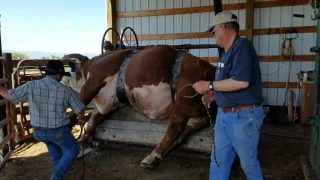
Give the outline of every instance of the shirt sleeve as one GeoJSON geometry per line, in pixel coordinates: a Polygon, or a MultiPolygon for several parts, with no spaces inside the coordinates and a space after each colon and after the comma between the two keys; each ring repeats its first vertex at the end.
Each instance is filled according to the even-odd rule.
{"type": "Polygon", "coordinates": [[[81,101],[78,95],[74,90],[70,90],[71,92],[71,94],[69,98],[69,104],[73,112],[77,114],[81,112],[85,107],[84,103],[81,101]]]}
{"type": "Polygon", "coordinates": [[[243,42],[238,43],[234,50],[232,58],[232,67],[230,71],[230,78],[237,81],[243,81],[250,82],[252,78],[252,71],[254,59],[256,58],[255,55],[254,49],[250,43],[251,42],[246,42],[246,40],[242,41],[243,42]]]}
{"type": "Polygon", "coordinates": [[[14,104],[16,104],[22,101],[26,102],[27,100],[28,102],[28,96],[29,92],[28,91],[31,84],[31,81],[28,82],[14,89],[12,89],[8,90],[8,97],[10,102],[14,104]]]}

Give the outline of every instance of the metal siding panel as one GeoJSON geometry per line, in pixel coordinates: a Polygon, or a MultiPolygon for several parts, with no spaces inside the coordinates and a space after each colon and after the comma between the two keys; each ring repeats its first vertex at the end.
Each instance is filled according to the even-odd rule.
{"type": "Polygon", "coordinates": [[[270,8],[261,8],[261,12],[260,19],[261,17],[260,22],[260,27],[261,29],[265,28],[269,28],[270,24],[270,17],[269,19],[270,15],[270,8]]]}
{"type": "Polygon", "coordinates": [[[122,1],[119,0],[117,1],[116,2],[116,10],[117,12],[121,12],[121,7],[120,2],[122,1]]]}
{"type": "Polygon", "coordinates": [[[201,13],[200,16],[200,32],[204,32],[208,29],[210,28],[210,23],[211,25],[210,20],[210,13],[201,13]]]}
{"type": "Polygon", "coordinates": [[[267,65],[267,73],[268,74],[262,75],[267,77],[267,82],[278,82],[279,74],[279,72],[283,66],[282,61],[281,63],[277,62],[268,62],[266,63],[267,65]]]}
{"type": "Polygon", "coordinates": [[[182,31],[182,15],[174,15],[174,33],[181,33],[182,31]]]}
{"type": "Polygon", "coordinates": [[[289,62],[286,62],[282,63],[284,62],[279,62],[280,64],[278,65],[282,67],[281,68],[279,71],[278,81],[281,82],[286,82],[288,78],[289,74],[288,76],[289,69],[289,62]]]}
{"type": "Polygon", "coordinates": [[[133,7],[133,11],[141,11],[141,0],[134,0],[133,7]]]}
{"type": "Polygon", "coordinates": [[[302,41],[302,54],[315,54],[311,52],[310,53],[310,48],[314,46],[315,42],[314,44],[314,33],[303,33],[302,36],[303,40],[302,41]]]}
{"type": "Polygon", "coordinates": [[[141,46],[145,46],[150,45],[149,40],[142,40],[141,42],[141,46]]]}
{"type": "Polygon", "coordinates": [[[184,8],[191,7],[192,7],[192,1],[190,0],[183,0],[182,4],[184,8]]]}
{"type": "Polygon", "coordinates": [[[165,3],[166,10],[167,9],[173,9],[174,7],[174,5],[173,0],[166,0],[165,3]]]}
{"type": "Polygon", "coordinates": [[[157,10],[157,0],[149,0],[149,10],[157,10]]]}
{"type": "Polygon", "coordinates": [[[157,9],[166,9],[165,2],[164,0],[158,0],[157,3],[157,9]]]}
{"type": "MultiPolygon", "coordinates": [[[[294,17],[292,17],[292,26],[303,26],[303,22],[304,18],[294,17]]],[[[303,14],[304,7],[302,6],[304,5],[299,5],[301,6],[293,6],[292,11],[296,14],[303,14]]]]}
{"type": "Polygon", "coordinates": [[[118,25],[119,23],[119,27],[116,29],[118,29],[119,37],[126,26],[126,19],[124,18],[120,18],[119,21],[118,25]]]}
{"type": "Polygon", "coordinates": [[[155,16],[151,16],[153,17],[149,17],[149,34],[158,34],[157,32],[158,26],[157,17],[155,16]]]}
{"type": "Polygon", "coordinates": [[[166,32],[166,17],[164,16],[158,16],[158,34],[165,34],[166,32]]]}
{"type": "Polygon", "coordinates": [[[192,21],[191,26],[191,32],[200,32],[200,13],[194,13],[196,14],[192,14],[191,17],[191,23],[192,21]]]}
{"type": "Polygon", "coordinates": [[[288,6],[284,7],[281,7],[281,27],[290,27],[292,24],[292,6],[288,6]]]}
{"type": "MultiPolygon", "coordinates": [[[[210,48],[208,54],[209,52],[209,57],[218,57],[218,49],[214,48],[210,48]]],[[[215,38],[209,38],[208,41],[209,44],[216,44],[216,42],[215,38]]]]}
{"type": "Polygon", "coordinates": [[[126,24],[125,25],[126,27],[130,27],[133,28],[134,26],[134,19],[132,18],[125,18],[126,20],[126,24]]]}
{"type": "Polygon", "coordinates": [[[173,15],[166,15],[165,17],[166,27],[165,25],[166,33],[169,34],[170,34],[174,32],[174,25],[173,21],[174,23],[173,15]]]}
{"type": "Polygon", "coordinates": [[[156,40],[151,40],[149,41],[150,45],[157,45],[158,43],[158,41],[156,40]]]}
{"type": "Polygon", "coordinates": [[[192,3],[192,7],[197,7],[201,5],[200,2],[201,4],[201,2],[197,0],[193,0],[192,3]]]}
{"type": "Polygon", "coordinates": [[[274,8],[270,8],[270,28],[274,28],[282,26],[281,25],[281,17],[280,19],[281,12],[281,8],[279,7],[272,7],[274,8]]]}
{"type": "Polygon", "coordinates": [[[240,30],[245,30],[246,22],[246,10],[242,9],[244,10],[239,10],[239,14],[238,18],[240,27],[240,30]]]}
{"type": "Polygon", "coordinates": [[[183,4],[182,0],[174,0],[174,8],[182,8],[183,7],[182,3],[183,4]]]}
{"type": "Polygon", "coordinates": [[[301,71],[305,71],[314,70],[314,62],[301,62],[301,71]]]}
{"type": "Polygon", "coordinates": [[[191,39],[182,39],[182,44],[191,44],[191,39]]]}
{"type": "Polygon", "coordinates": [[[267,81],[268,75],[267,77],[268,71],[268,62],[259,62],[261,73],[261,81],[263,82],[267,82],[268,80],[267,81]]]}
{"type": "Polygon", "coordinates": [[[260,25],[261,21],[260,22],[261,14],[261,9],[259,8],[255,8],[254,11],[254,23],[253,28],[256,29],[260,29],[260,25]]]}
{"type": "Polygon", "coordinates": [[[300,71],[301,63],[300,61],[296,62],[292,62],[290,76],[290,82],[298,82],[298,78],[297,75],[300,71]]]}
{"type": "Polygon", "coordinates": [[[134,20],[133,26],[134,30],[138,36],[139,35],[143,33],[142,32],[141,28],[142,30],[141,17],[135,17],[134,20]]]}
{"type": "Polygon", "coordinates": [[[269,55],[279,55],[280,57],[280,46],[281,42],[280,35],[266,35],[269,36],[269,55]]]}
{"type": "Polygon", "coordinates": [[[303,26],[315,26],[317,21],[313,21],[311,18],[311,14],[313,16],[314,11],[310,5],[304,5],[303,8],[303,10],[305,17],[303,20],[303,26]]]}
{"type": "Polygon", "coordinates": [[[148,35],[149,33],[149,17],[141,17],[141,23],[142,27],[141,32],[142,35],[148,35]]]}
{"type": "Polygon", "coordinates": [[[254,35],[253,38],[253,44],[256,51],[259,56],[260,48],[259,46],[260,42],[260,36],[254,35]]]}
{"type": "Polygon", "coordinates": [[[286,89],[284,88],[278,88],[278,92],[277,105],[283,105],[283,103],[285,99],[285,95],[286,89]]]}
{"type": "Polygon", "coordinates": [[[293,39],[292,41],[292,45],[295,52],[295,55],[299,55],[302,54],[303,38],[302,33],[298,33],[298,37],[297,39],[293,39]]]}
{"type": "Polygon", "coordinates": [[[126,5],[125,4],[126,0],[118,0],[118,4],[117,4],[119,8],[118,10],[120,10],[117,12],[125,12],[126,10],[126,5]]]}
{"type": "Polygon", "coordinates": [[[165,41],[167,40],[158,40],[157,44],[160,45],[165,45],[167,43],[165,41]]]}
{"type": "MultiPolygon", "coordinates": [[[[208,57],[209,55],[209,49],[200,49],[199,52],[200,53],[199,57],[208,57]]],[[[209,38],[204,38],[200,39],[200,44],[208,44],[209,40],[209,38]]]]}
{"type": "Polygon", "coordinates": [[[260,37],[260,41],[259,48],[260,46],[258,54],[261,55],[266,56],[264,55],[268,55],[269,49],[269,36],[267,35],[261,35],[260,37]]]}
{"type": "Polygon", "coordinates": [[[174,45],[181,45],[182,43],[182,39],[175,39],[174,41],[174,45]]]}
{"type": "MultiPolygon", "coordinates": [[[[200,57],[200,53],[199,49],[191,49],[190,52],[192,54],[195,56],[200,57]]],[[[191,39],[191,44],[199,44],[199,39],[191,39]]]]}
{"type": "Polygon", "coordinates": [[[191,15],[189,14],[185,14],[183,15],[182,16],[182,23],[183,21],[182,26],[182,32],[185,33],[190,33],[191,31],[191,24],[193,24],[189,22],[191,22],[191,15]]]}
{"type": "Polygon", "coordinates": [[[174,45],[174,41],[172,40],[165,40],[165,43],[168,45],[174,45]]]}
{"type": "Polygon", "coordinates": [[[125,10],[126,12],[130,12],[133,11],[133,0],[126,0],[125,3],[125,10]]]}
{"type": "Polygon", "coordinates": [[[210,1],[214,2],[212,1],[214,0],[200,0],[201,7],[202,6],[209,6],[210,5],[210,1]]]}
{"type": "Polygon", "coordinates": [[[278,97],[278,89],[276,88],[267,88],[267,93],[266,97],[265,101],[266,100],[265,104],[270,105],[278,105],[278,101],[277,103],[278,97]]]}
{"type": "Polygon", "coordinates": [[[148,10],[149,10],[149,1],[147,0],[141,0],[141,11],[148,10]]]}

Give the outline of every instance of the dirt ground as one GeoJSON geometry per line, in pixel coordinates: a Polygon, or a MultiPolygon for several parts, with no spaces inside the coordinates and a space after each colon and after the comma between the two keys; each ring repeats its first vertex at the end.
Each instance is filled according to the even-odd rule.
{"type": "MultiPolygon", "coordinates": [[[[207,180],[208,176],[210,164],[209,155],[205,155],[197,153],[187,153],[177,150],[162,161],[159,167],[154,170],[148,170],[140,167],[140,161],[153,149],[150,147],[138,147],[131,145],[115,145],[110,143],[101,148],[95,149],[84,157],[85,172],[84,179],[89,180],[169,180],[173,179],[177,180],[181,179],[188,180],[207,180]]],[[[259,158],[265,179],[280,180],[300,180],[304,179],[301,167],[300,159],[300,155],[308,155],[310,140],[296,138],[280,137],[261,134],[261,138],[259,146],[259,158]]],[[[11,159],[0,172],[0,179],[5,180],[38,180],[49,179],[51,173],[53,169],[47,150],[44,144],[35,141],[31,141],[17,146],[15,151],[11,159]]],[[[80,180],[83,172],[83,158],[78,158],[67,176],[67,180],[80,180]]],[[[236,159],[229,179],[238,180],[246,179],[240,166],[238,159],[236,159]]],[[[80,131],[75,131],[76,138],[80,131]]]]}

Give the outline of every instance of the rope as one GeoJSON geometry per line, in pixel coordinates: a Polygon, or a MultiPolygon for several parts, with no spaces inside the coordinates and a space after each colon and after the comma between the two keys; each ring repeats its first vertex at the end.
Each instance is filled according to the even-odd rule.
{"type": "MultiPolygon", "coordinates": [[[[211,129],[213,143],[214,153],[214,159],[217,166],[220,167],[217,161],[216,156],[215,143],[214,136],[213,127],[214,129],[213,124],[213,122],[210,114],[209,109],[207,105],[207,103],[205,103],[206,112],[207,112],[209,118],[211,129]]],[[[184,95],[180,92],[185,88],[191,86],[193,86],[193,84],[187,84],[183,86],[178,92],[179,93],[181,97],[188,98],[190,99],[195,97],[200,93],[195,93],[195,94],[191,96],[184,95]]]]}

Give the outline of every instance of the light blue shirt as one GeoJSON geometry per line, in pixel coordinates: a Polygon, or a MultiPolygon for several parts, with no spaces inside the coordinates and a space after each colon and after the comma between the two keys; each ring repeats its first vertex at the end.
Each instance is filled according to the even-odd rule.
{"type": "Polygon", "coordinates": [[[78,113],[82,111],[85,107],[83,103],[79,98],[77,92],[67,87],[62,84],[57,80],[49,76],[47,76],[39,80],[30,81],[21,86],[14,89],[10,89],[8,92],[8,96],[10,101],[15,104],[21,101],[24,102],[28,102],[31,125],[37,127],[53,128],[57,128],[69,124],[69,119],[67,116],[66,110],[70,107],[74,113],[78,113]]]}

